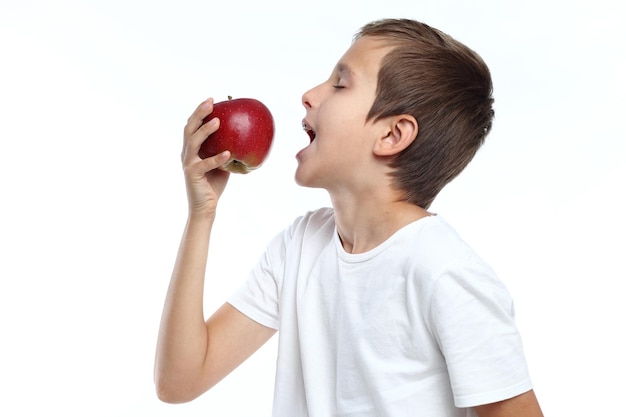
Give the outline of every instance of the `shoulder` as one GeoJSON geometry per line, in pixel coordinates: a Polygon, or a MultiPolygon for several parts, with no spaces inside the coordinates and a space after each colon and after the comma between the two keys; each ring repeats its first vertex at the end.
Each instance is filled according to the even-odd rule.
{"type": "Polygon", "coordinates": [[[328,207],[324,207],[310,211],[296,218],[291,225],[286,231],[288,237],[294,238],[293,237],[318,234],[319,232],[331,233],[335,230],[334,210],[328,207]]]}
{"type": "Polygon", "coordinates": [[[435,274],[461,264],[476,263],[486,266],[483,260],[449,224],[440,216],[432,216],[420,220],[410,227],[407,238],[411,241],[403,245],[408,249],[413,251],[412,258],[423,269],[435,274]]]}
{"type": "Polygon", "coordinates": [[[485,292],[496,295],[505,304],[509,305],[509,294],[504,284],[490,265],[440,216],[432,216],[423,220],[421,225],[415,225],[413,231],[407,234],[408,241],[402,242],[403,250],[411,252],[405,254],[408,260],[413,279],[417,281],[424,292],[423,295],[432,301],[432,297],[440,298],[446,300],[460,289],[471,292],[485,292]]]}
{"type": "Polygon", "coordinates": [[[419,257],[419,268],[423,277],[428,277],[429,289],[429,304],[432,310],[438,312],[440,316],[452,312],[449,317],[453,320],[460,315],[481,311],[480,305],[486,310],[486,314],[499,310],[505,316],[513,316],[513,300],[505,284],[491,266],[468,244],[461,237],[445,220],[437,216],[429,224],[422,228],[424,242],[422,246],[423,250],[419,257]]]}
{"type": "Polygon", "coordinates": [[[328,223],[332,221],[334,226],[334,209],[330,207],[323,207],[313,210],[309,211],[296,219],[296,222],[311,224],[313,224],[321,226],[328,223]]]}
{"type": "Polygon", "coordinates": [[[332,208],[323,207],[318,209],[309,211],[297,217],[286,227],[283,230],[276,234],[269,244],[266,252],[279,256],[283,256],[287,252],[302,251],[309,241],[316,241],[320,244],[328,243],[331,240],[335,230],[334,211],[332,208]]]}

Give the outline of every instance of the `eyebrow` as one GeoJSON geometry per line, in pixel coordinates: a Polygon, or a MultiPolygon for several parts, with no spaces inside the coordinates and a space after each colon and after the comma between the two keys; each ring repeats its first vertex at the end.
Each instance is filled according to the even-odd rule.
{"type": "Polygon", "coordinates": [[[346,64],[342,62],[339,62],[336,67],[337,71],[340,75],[344,75],[353,76],[354,72],[351,67],[350,67],[346,64]]]}

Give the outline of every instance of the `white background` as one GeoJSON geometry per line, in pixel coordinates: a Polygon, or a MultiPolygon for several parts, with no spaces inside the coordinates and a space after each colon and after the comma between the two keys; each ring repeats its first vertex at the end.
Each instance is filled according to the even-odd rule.
{"type": "Polygon", "coordinates": [[[154,351],[162,304],[186,214],[186,201],[179,158],[183,127],[189,114],[205,97],[255,97],[273,111],[278,129],[272,154],[262,169],[246,176],[233,176],[223,198],[213,244],[206,300],[208,314],[240,284],[270,238],[303,212],[329,203],[324,192],[294,185],[295,153],[309,142],[299,123],[305,113],[299,101],[303,92],[325,79],[361,25],[381,17],[410,17],[440,28],[478,51],[490,66],[495,83],[496,119],[492,135],[467,170],[444,190],[432,208],[451,223],[497,271],[512,292],[536,391],[547,416],[619,415],[622,411],[626,346],[623,260],[626,256],[624,132],[626,73],[624,16],[615,2],[458,0],[260,1],[69,1],[0,0],[0,415],[27,416],[57,412],[72,416],[269,416],[271,408],[275,339],[212,391],[186,405],[166,405],[156,399],[152,379],[154,351]]]}

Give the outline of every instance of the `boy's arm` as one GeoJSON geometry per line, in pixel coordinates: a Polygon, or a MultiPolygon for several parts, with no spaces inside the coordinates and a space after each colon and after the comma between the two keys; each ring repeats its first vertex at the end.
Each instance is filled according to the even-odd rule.
{"type": "Polygon", "coordinates": [[[182,158],[185,175],[189,208],[188,220],[185,228],[164,306],[157,346],[154,377],[159,399],[168,402],[183,402],[192,400],[210,388],[247,358],[274,334],[275,330],[260,325],[226,304],[205,322],[203,308],[203,293],[210,238],[218,201],[226,185],[229,173],[216,169],[230,157],[227,152],[202,160],[197,153],[203,141],[219,127],[219,121],[203,125],[202,121],[212,111],[213,101],[208,100],[199,106],[189,119],[185,131],[182,158]]]}
{"type": "Polygon", "coordinates": [[[178,257],[166,299],[162,317],[157,348],[154,378],[158,397],[164,402],[177,403],[190,401],[207,391],[246,359],[268,340],[276,331],[261,325],[244,315],[228,304],[224,304],[205,323],[203,309],[203,288],[209,230],[190,219],[183,236],[178,257]]]}
{"type": "Polygon", "coordinates": [[[475,411],[479,417],[543,417],[543,414],[533,390],[507,400],[475,407],[475,411]]]}

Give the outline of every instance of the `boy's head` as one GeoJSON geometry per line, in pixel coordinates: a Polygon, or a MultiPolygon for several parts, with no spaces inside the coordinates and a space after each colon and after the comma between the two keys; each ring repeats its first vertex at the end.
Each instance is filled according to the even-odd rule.
{"type": "Polygon", "coordinates": [[[484,62],[475,52],[446,34],[423,23],[404,19],[386,19],[366,24],[355,36],[355,40],[366,36],[380,38],[393,48],[383,59],[380,66],[375,100],[368,115],[368,119],[381,119],[389,116],[408,114],[416,118],[419,127],[417,138],[403,151],[394,157],[391,163],[395,185],[405,193],[406,200],[426,209],[441,190],[467,166],[491,129],[494,114],[491,76],[488,68],[484,62]]]}

